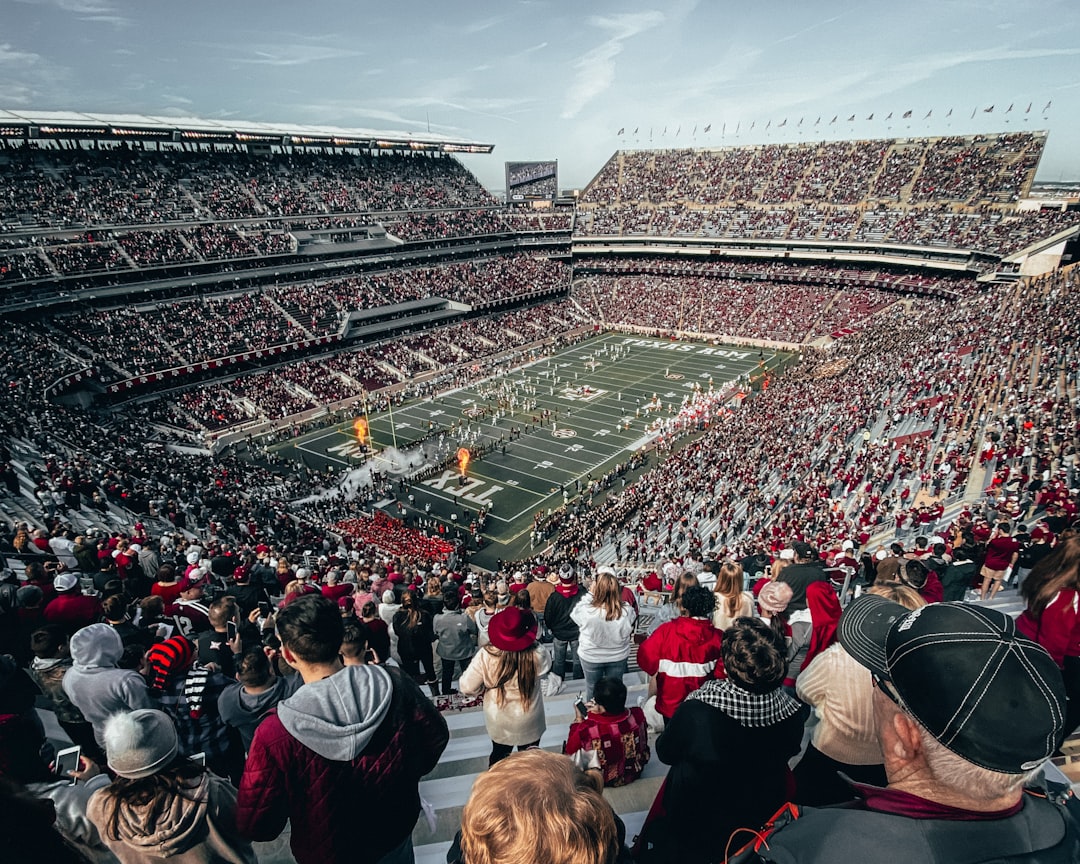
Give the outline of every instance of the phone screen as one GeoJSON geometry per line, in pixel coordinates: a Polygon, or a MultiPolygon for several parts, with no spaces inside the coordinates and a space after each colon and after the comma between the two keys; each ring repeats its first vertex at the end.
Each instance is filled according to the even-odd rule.
{"type": "Polygon", "coordinates": [[[235,640],[237,633],[237,626],[235,622],[229,621],[227,624],[227,637],[229,641],[235,640]]]}
{"type": "Polygon", "coordinates": [[[259,601],[258,606],[260,611],[261,617],[266,617],[270,614],[271,606],[269,602],[263,601],[259,601]]]}
{"type": "Polygon", "coordinates": [[[582,696],[579,696],[574,705],[575,709],[579,712],[582,717],[585,717],[587,713],[587,707],[585,702],[582,696]]]}
{"type": "Polygon", "coordinates": [[[62,750],[57,753],[55,761],[55,773],[60,777],[71,780],[70,781],[73,786],[77,782],[75,778],[70,776],[70,772],[78,770],[80,764],[81,746],[74,746],[62,750]]]}

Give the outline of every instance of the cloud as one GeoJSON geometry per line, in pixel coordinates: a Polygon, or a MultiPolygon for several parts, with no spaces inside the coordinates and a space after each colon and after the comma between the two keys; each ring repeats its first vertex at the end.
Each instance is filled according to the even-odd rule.
{"type": "Polygon", "coordinates": [[[37,94],[28,86],[17,82],[12,82],[0,80],[0,104],[11,106],[29,105],[33,103],[36,99],[37,94]]]}
{"type": "Polygon", "coordinates": [[[128,26],[131,22],[129,18],[121,14],[114,4],[106,0],[16,0],[26,5],[49,6],[77,16],[82,20],[99,23],[105,23],[120,27],[128,26]]]}
{"type": "Polygon", "coordinates": [[[42,59],[41,56],[35,53],[20,51],[12,47],[11,43],[0,43],[0,64],[27,65],[37,63],[42,59]]]}
{"type": "MultiPolygon", "coordinates": [[[[248,46],[245,53],[228,58],[235,62],[256,65],[266,65],[278,67],[292,67],[314,63],[362,56],[363,52],[355,50],[294,43],[280,43],[248,46]]],[[[218,50],[237,51],[236,45],[211,45],[218,50]]]]}
{"type": "Polygon", "coordinates": [[[483,32],[496,26],[506,19],[502,16],[495,16],[490,18],[482,19],[462,25],[460,32],[469,35],[473,35],[483,32]]]}
{"type": "Polygon", "coordinates": [[[604,41],[574,62],[575,78],[566,95],[562,119],[572,119],[592,100],[611,87],[615,80],[615,59],[622,51],[624,42],[635,36],[661,25],[665,20],[664,13],[655,11],[619,14],[610,16],[594,16],[589,19],[590,24],[610,34],[604,41]]]}

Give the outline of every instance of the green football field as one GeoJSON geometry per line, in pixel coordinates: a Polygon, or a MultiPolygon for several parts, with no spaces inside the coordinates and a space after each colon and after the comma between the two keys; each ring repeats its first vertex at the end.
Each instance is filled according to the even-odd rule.
{"type": "Polygon", "coordinates": [[[396,498],[379,502],[388,512],[436,527],[441,520],[450,534],[466,531],[481,509],[487,510],[486,547],[474,560],[514,559],[528,553],[534,516],[557,508],[612,468],[655,439],[658,425],[672,416],[695,390],[744,389],[748,379],[784,364],[792,355],[753,348],[646,338],[614,333],[594,337],[523,367],[472,386],[368,416],[371,443],[377,455],[371,460],[360,451],[353,419],[306,434],[274,447],[283,456],[300,459],[310,466],[368,467],[395,480],[396,498]],[[457,456],[464,447],[470,456],[463,478],[457,456]],[[406,479],[419,470],[431,474],[416,483],[406,479]]]}

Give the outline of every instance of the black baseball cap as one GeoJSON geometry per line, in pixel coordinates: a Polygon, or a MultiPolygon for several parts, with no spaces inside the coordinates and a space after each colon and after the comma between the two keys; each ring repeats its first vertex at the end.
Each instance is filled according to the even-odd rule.
{"type": "Polygon", "coordinates": [[[1066,697],[1061,672],[1046,650],[1017,631],[1013,618],[992,608],[957,602],[933,604],[911,611],[880,596],[867,594],[854,600],[845,610],[839,622],[838,637],[845,650],[876,677],[892,685],[883,691],[919,722],[941,744],[965,760],[989,770],[1019,775],[1039,766],[1057,750],[1063,738],[1066,697]]]}

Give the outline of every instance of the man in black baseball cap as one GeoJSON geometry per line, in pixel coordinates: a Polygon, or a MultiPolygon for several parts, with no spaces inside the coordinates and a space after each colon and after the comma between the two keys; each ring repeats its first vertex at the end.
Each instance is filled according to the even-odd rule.
{"type": "Polygon", "coordinates": [[[1047,651],[1017,632],[1013,619],[997,610],[964,603],[937,603],[911,611],[878,595],[865,595],[850,603],[839,622],[839,640],[844,649],[874,676],[873,710],[889,783],[885,789],[854,784],[859,799],[850,806],[834,808],[791,808],[764,840],[758,840],[731,861],[786,862],[868,861],[877,864],[975,864],[979,862],[1080,862],[1080,823],[1074,815],[1079,809],[1066,788],[1056,793],[1029,788],[1041,766],[1056,750],[1063,739],[1065,696],[1061,673],[1047,651]]]}

